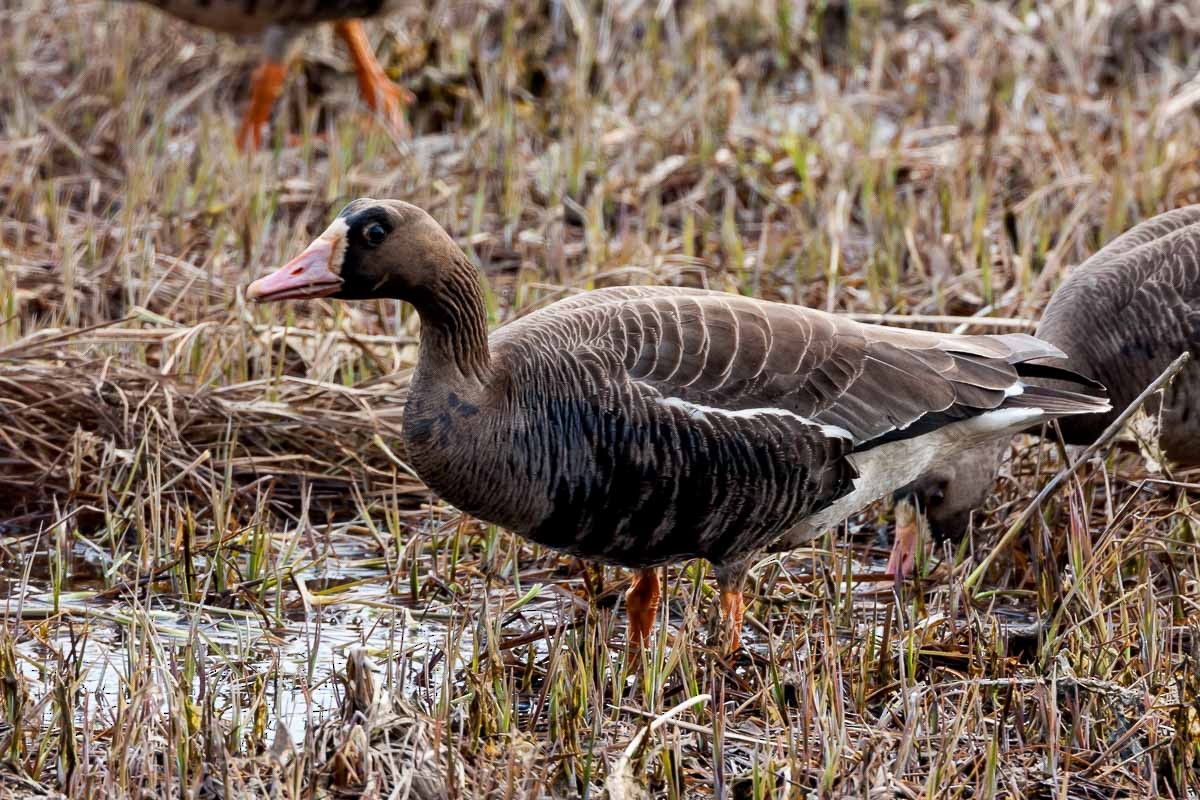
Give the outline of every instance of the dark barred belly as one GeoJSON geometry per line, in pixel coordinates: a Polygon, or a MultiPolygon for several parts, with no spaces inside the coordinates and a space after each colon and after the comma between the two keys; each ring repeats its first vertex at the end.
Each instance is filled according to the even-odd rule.
{"type": "Polygon", "coordinates": [[[551,515],[523,534],[538,543],[583,557],[631,567],[648,566],[701,556],[716,562],[766,546],[819,507],[849,489],[853,470],[845,460],[816,459],[782,427],[756,440],[723,437],[718,440],[687,440],[687,431],[658,428],[658,436],[633,449],[641,458],[627,458],[631,451],[618,447],[615,459],[602,448],[594,451],[595,460],[583,478],[565,471],[551,490],[551,515]]]}

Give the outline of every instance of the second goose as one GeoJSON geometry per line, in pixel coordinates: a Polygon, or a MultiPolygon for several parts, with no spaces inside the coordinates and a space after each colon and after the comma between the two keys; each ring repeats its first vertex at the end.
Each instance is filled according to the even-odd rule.
{"type": "Polygon", "coordinates": [[[362,199],[351,202],[306,250],[280,270],[249,285],[246,297],[260,301],[318,297],[399,299],[414,305],[423,325],[419,353],[405,412],[403,436],[410,464],[433,491],[463,511],[554,549],[639,570],[627,599],[633,645],[641,644],[651,630],[660,596],[656,566],[699,557],[716,568],[728,648],[740,645],[743,579],[752,560],[767,551],[794,547],[965,449],[1055,417],[1108,410],[1106,399],[1084,393],[1088,384],[1062,368],[1051,373],[1074,388],[1039,388],[1025,379],[1029,360],[1063,355],[1055,346],[1025,335],[955,336],[867,325],[815,310],[699,289],[631,286],[590,291],[545,307],[489,334],[480,274],[451,238],[426,212],[405,202],[362,199]]]}
{"type": "MultiPolygon", "coordinates": [[[[1168,459],[1182,467],[1200,466],[1200,204],[1160,214],[1119,236],[1071,272],[1049,301],[1036,335],[1069,354],[1071,368],[1102,382],[1108,389],[1115,407],[1106,413],[1074,417],[1060,423],[1065,443],[1084,446],[1096,440],[1116,417],[1184,350],[1193,356],[1167,388],[1147,402],[1147,411],[1159,421],[1159,445],[1168,459]]],[[[972,512],[981,506],[994,483],[1008,440],[1000,439],[943,462],[899,494],[912,497],[925,514],[935,539],[958,539],[966,532],[972,512]]],[[[910,574],[916,545],[916,526],[897,529],[889,571],[910,574]]],[[[1047,363],[1062,366],[1065,361],[1053,360],[1047,363]]]]}

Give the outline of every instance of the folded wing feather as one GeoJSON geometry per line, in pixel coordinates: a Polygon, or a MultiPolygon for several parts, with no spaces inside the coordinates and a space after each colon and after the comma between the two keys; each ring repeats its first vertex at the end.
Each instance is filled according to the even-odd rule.
{"type": "Polygon", "coordinates": [[[644,383],[663,395],[703,406],[734,411],[758,408],[780,409],[801,417],[850,431],[859,447],[933,417],[944,423],[998,408],[1022,389],[1018,364],[1027,359],[1059,356],[1057,348],[1022,334],[989,337],[944,335],[867,325],[803,307],[757,301],[721,293],[642,290],[641,296],[628,297],[628,288],[621,294],[608,331],[597,332],[614,338],[632,380],[644,383]]]}

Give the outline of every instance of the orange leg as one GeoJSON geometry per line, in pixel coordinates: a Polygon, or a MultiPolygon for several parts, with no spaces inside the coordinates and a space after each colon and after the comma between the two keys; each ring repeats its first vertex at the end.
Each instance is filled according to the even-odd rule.
{"type": "Polygon", "coordinates": [[[720,594],[720,604],[725,640],[725,649],[728,654],[736,653],[741,647],[741,633],[745,608],[744,596],[741,591],[722,587],[720,594]]]}
{"type": "Polygon", "coordinates": [[[237,143],[240,150],[247,151],[257,150],[261,145],[262,129],[270,117],[273,106],[282,89],[288,68],[285,63],[269,61],[260,65],[255,71],[252,78],[252,92],[250,105],[247,110],[237,136],[237,143]]]}
{"type": "Polygon", "coordinates": [[[346,43],[353,59],[361,93],[368,106],[373,110],[382,113],[397,132],[405,136],[410,133],[403,109],[416,99],[410,92],[392,82],[376,59],[360,20],[349,20],[336,23],[336,31],[346,43]]]}
{"type": "Polygon", "coordinates": [[[631,653],[648,643],[658,609],[661,593],[659,578],[656,569],[645,569],[638,572],[625,596],[627,611],[629,618],[629,644],[631,653]]]}

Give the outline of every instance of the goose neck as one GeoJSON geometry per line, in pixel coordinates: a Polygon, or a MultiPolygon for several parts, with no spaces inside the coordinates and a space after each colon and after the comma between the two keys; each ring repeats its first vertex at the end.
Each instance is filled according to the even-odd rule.
{"type": "Polygon", "coordinates": [[[451,384],[471,383],[481,386],[490,379],[490,356],[488,342],[487,310],[479,271],[463,256],[459,256],[450,269],[443,270],[437,285],[413,298],[413,304],[421,320],[421,339],[416,373],[418,377],[434,378],[436,383],[451,384]]]}

